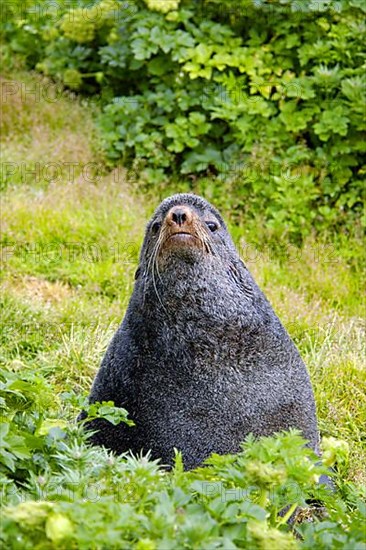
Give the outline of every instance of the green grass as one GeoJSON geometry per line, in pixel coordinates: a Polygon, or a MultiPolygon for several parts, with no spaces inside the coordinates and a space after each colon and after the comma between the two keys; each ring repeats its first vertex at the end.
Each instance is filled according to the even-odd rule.
{"type": "MultiPolygon", "coordinates": [[[[95,152],[93,121],[95,109],[68,95],[59,95],[57,103],[50,103],[40,96],[40,101],[22,97],[22,85],[50,88],[51,84],[35,75],[19,72],[7,77],[18,84],[18,92],[4,108],[2,142],[5,162],[45,165],[52,161],[63,168],[57,181],[49,181],[44,176],[23,178],[20,170],[3,181],[1,231],[3,270],[1,278],[3,307],[1,361],[13,371],[36,370],[54,386],[55,397],[70,388],[87,391],[110,339],[122,318],[130,296],[145,224],[161,196],[144,195],[127,181],[122,170],[86,178],[83,167],[92,162],[101,165],[102,160],[95,152]],[[68,180],[65,167],[70,162],[78,163],[72,181],[68,180]]],[[[249,231],[244,220],[238,225],[231,225],[234,237],[249,267],[297,344],[310,371],[314,388],[322,434],[344,439],[349,443],[351,452],[346,477],[358,483],[366,482],[366,452],[365,437],[366,413],[363,316],[361,259],[362,253],[361,242],[341,235],[331,242],[311,237],[300,250],[288,247],[289,254],[274,252],[272,247],[245,247],[244,242],[259,243],[254,228],[249,231]]],[[[266,231],[261,226],[258,235],[266,231]]]]}

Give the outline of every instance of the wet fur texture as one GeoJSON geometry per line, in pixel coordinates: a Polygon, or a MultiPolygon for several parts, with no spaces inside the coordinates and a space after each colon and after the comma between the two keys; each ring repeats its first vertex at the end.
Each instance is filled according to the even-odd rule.
{"type": "Polygon", "coordinates": [[[126,407],[137,426],[131,428],[123,424],[115,426],[103,420],[91,421],[88,426],[97,432],[91,440],[96,444],[103,445],[119,453],[131,450],[134,454],[151,450],[152,458],[160,458],[163,464],[171,464],[175,448],[181,450],[186,469],[196,467],[213,452],[219,453],[238,452],[241,443],[249,433],[266,436],[291,427],[299,428],[312,447],[318,452],[318,434],[313,394],[307,370],[296,348],[265,297],[240,259],[220,214],[202,198],[187,193],[173,196],[163,201],[147,226],[134,290],[125,316],[108,349],[92,386],[90,402],[113,400],[116,406],[126,407]],[[208,218],[219,223],[219,229],[211,234],[207,231],[210,249],[169,250],[158,260],[156,244],[160,234],[154,232],[173,205],[185,204],[194,209],[204,227],[208,218]]]}

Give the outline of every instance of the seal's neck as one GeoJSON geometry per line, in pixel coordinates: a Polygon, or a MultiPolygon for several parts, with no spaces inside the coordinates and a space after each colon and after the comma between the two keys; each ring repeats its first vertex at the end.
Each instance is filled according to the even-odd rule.
{"type": "Polygon", "coordinates": [[[254,317],[259,310],[255,303],[262,299],[262,295],[250,275],[243,269],[246,273],[237,274],[230,263],[218,262],[210,258],[206,262],[187,263],[182,261],[175,263],[174,268],[151,274],[141,280],[135,289],[138,295],[137,303],[142,304],[141,312],[145,319],[153,321],[171,324],[196,322],[209,324],[213,322],[218,325],[236,324],[239,318],[242,324],[250,320],[253,322],[254,317]]]}
{"type": "Polygon", "coordinates": [[[209,366],[216,362],[219,354],[222,360],[220,364],[226,364],[231,361],[236,365],[240,357],[253,347],[253,339],[261,338],[263,343],[272,331],[276,318],[268,303],[244,267],[235,274],[222,263],[202,262],[198,264],[175,266],[175,270],[166,270],[146,280],[142,277],[136,285],[127,316],[126,326],[133,326],[136,337],[135,345],[150,357],[155,357],[156,368],[165,368],[172,363],[172,358],[187,369],[204,364],[209,366]]]}

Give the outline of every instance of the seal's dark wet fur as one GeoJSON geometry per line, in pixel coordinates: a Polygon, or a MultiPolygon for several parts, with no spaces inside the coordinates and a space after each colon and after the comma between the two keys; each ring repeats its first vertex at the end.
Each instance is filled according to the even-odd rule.
{"type": "Polygon", "coordinates": [[[163,464],[171,464],[175,448],[181,450],[186,469],[195,467],[213,452],[221,453],[236,452],[247,434],[266,435],[292,427],[300,428],[314,449],[318,451],[318,434],[313,394],[308,374],[296,348],[265,297],[240,259],[222,218],[215,208],[200,197],[189,194],[173,195],[161,203],[147,227],[134,290],[123,322],[112,340],[95,379],[90,396],[90,402],[114,400],[116,406],[126,407],[137,426],[131,428],[123,424],[115,426],[103,420],[92,421],[88,426],[97,431],[91,441],[103,445],[119,453],[130,450],[135,453],[151,450],[153,458],[161,458],[163,464]],[[192,211],[209,246],[175,246],[158,249],[156,245],[168,214],[175,205],[183,205],[192,211]],[[212,232],[207,223],[217,221],[218,228],[212,232]]]}

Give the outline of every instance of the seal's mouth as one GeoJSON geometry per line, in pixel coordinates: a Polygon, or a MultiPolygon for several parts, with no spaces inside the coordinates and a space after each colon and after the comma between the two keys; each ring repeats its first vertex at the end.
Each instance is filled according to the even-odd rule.
{"type": "Polygon", "coordinates": [[[178,252],[179,250],[196,249],[202,248],[199,240],[197,236],[190,232],[186,231],[176,231],[172,232],[168,231],[161,246],[161,252],[165,250],[175,250],[178,252]]]}
{"type": "Polygon", "coordinates": [[[185,242],[193,240],[196,240],[197,238],[196,236],[189,232],[183,231],[178,231],[180,232],[175,232],[170,235],[166,240],[174,240],[180,242],[185,242]]]}

